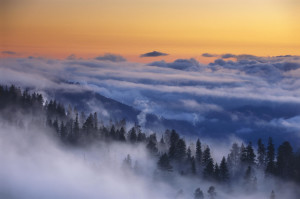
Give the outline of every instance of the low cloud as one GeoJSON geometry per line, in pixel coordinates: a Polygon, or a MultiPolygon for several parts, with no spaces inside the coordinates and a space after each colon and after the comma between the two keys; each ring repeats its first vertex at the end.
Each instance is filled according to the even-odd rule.
{"type": "Polygon", "coordinates": [[[218,57],[218,55],[217,54],[203,53],[202,56],[205,57],[218,57]]]}
{"type": "Polygon", "coordinates": [[[126,59],[120,55],[112,54],[108,53],[106,54],[105,54],[101,56],[96,57],[95,59],[101,61],[105,61],[118,62],[122,62],[126,61],[126,59]]]}
{"type": "MultiPolygon", "coordinates": [[[[54,94],[48,98],[55,97],[56,90],[72,92],[93,91],[131,106],[144,112],[139,117],[140,123],[145,124],[146,114],[154,114],[169,119],[188,121],[194,124],[197,131],[204,133],[227,130],[228,133],[235,133],[244,127],[253,129],[257,136],[265,131],[266,126],[275,127],[270,121],[282,118],[291,118],[300,115],[300,79],[300,63],[297,56],[269,57],[258,57],[244,55],[235,60],[217,59],[209,64],[203,64],[194,59],[179,59],[172,62],[159,61],[146,64],[130,62],[101,61],[93,59],[86,59],[60,60],[41,58],[30,59],[26,58],[2,58],[0,66],[0,84],[13,84],[23,87],[29,87],[39,92],[47,90],[54,94]],[[264,122],[264,126],[255,125],[264,122]],[[146,103],[136,103],[141,101],[146,103]]],[[[247,136],[246,132],[238,134],[242,136],[247,136]]],[[[275,129],[279,135],[281,129],[275,129]]],[[[290,128],[293,133],[296,128],[290,128]]]]}
{"type": "Polygon", "coordinates": [[[140,57],[155,57],[162,56],[166,56],[169,54],[165,53],[164,53],[156,51],[151,51],[153,52],[144,53],[146,54],[141,54],[140,57]]]}
{"type": "Polygon", "coordinates": [[[168,63],[163,60],[161,61],[160,61],[153,62],[147,65],[151,66],[154,66],[170,68],[180,70],[195,71],[195,70],[199,71],[201,68],[201,66],[199,62],[193,58],[189,59],[178,59],[173,62],[168,63]]]}
{"type": "Polygon", "coordinates": [[[0,53],[7,55],[16,55],[17,53],[13,51],[3,51],[0,53]]]}

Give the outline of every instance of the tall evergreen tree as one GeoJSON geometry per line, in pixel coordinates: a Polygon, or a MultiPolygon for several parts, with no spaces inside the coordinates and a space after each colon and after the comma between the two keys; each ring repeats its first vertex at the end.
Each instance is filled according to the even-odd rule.
{"type": "Polygon", "coordinates": [[[277,158],[276,167],[276,174],[282,178],[287,179],[292,179],[294,174],[294,158],[293,149],[289,142],[285,141],[287,142],[283,142],[278,148],[277,158]]]}
{"type": "Polygon", "coordinates": [[[196,164],[194,156],[192,156],[190,161],[191,163],[191,171],[194,176],[197,172],[196,169],[196,164]]]}
{"type": "Polygon", "coordinates": [[[266,164],[266,169],[265,171],[267,176],[271,174],[275,174],[275,164],[274,160],[275,156],[275,150],[273,142],[271,137],[269,137],[267,149],[266,164]]]}
{"type": "Polygon", "coordinates": [[[213,176],[214,174],[214,178],[218,183],[220,180],[220,169],[218,163],[215,163],[214,168],[214,172],[213,176]]]}
{"type": "Polygon", "coordinates": [[[225,158],[224,156],[221,161],[220,168],[220,178],[221,182],[227,182],[229,179],[229,173],[227,165],[225,158]]]}
{"type": "Polygon", "coordinates": [[[98,119],[97,112],[95,112],[93,116],[93,125],[95,130],[99,129],[98,128],[98,119]]]}
{"type": "Polygon", "coordinates": [[[176,154],[176,150],[177,144],[179,140],[179,136],[176,132],[175,130],[172,130],[170,137],[170,145],[168,153],[169,157],[171,160],[175,159],[176,154]]]}
{"type": "Polygon", "coordinates": [[[184,140],[183,139],[179,139],[176,145],[175,152],[175,160],[177,160],[179,162],[183,162],[184,159],[185,161],[186,155],[186,144],[184,140]]]}
{"type": "Polygon", "coordinates": [[[156,144],[156,143],[153,139],[149,139],[148,143],[146,147],[149,153],[153,155],[157,155],[158,151],[156,144]]]}
{"type": "Polygon", "coordinates": [[[159,158],[159,160],[157,164],[159,169],[163,171],[170,171],[168,172],[172,171],[172,167],[170,163],[168,155],[165,153],[159,158]]]}
{"type": "Polygon", "coordinates": [[[202,190],[199,188],[197,188],[194,193],[194,199],[204,199],[204,195],[202,190]]]}
{"type": "Polygon", "coordinates": [[[203,177],[206,179],[213,179],[214,175],[214,165],[213,160],[214,159],[210,158],[207,163],[203,171],[203,177]]]}
{"type": "Polygon", "coordinates": [[[215,190],[215,187],[214,186],[210,186],[207,192],[208,192],[209,198],[210,199],[215,199],[215,198],[217,194],[215,190]]]}
{"type": "Polygon", "coordinates": [[[203,152],[202,161],[202,165],[206,166],[211,159],[212,159],[211,156],[210,149],[208,145],[203,152]]]}
{"type": "Polygon", "coordinates": [[[264,144],[263,144],[261,139],[259,139],[258,142],[258,146],[257,153],[258,157],[257,158],[258,162],[258,166],[261,168],[264,168],[265,167],[266,151],[264,144]]]}
{"type": "Polygon", "coordinates": [[[235,177],[239,174],[240,168],[239,169],[240,165],[240,148],[237,143],[234,143],[232,146],[232,147],[228,156],[227,161],[228,166],[230,169],[231,174],[234,178],[235,177]]]}
{"type": "Polygon", "coordinates": [[[134,127],[133,126],[129,132],[129,136],[128,134],[129,141],[132,143],[135,143],[137,140],[137,135],[134,127]]]}
{"type": "Polygon", "coordinates": [[[201,143],[199,139],[197,139],[196,146],[196,161],[199,166],[201,165],[202,161],[202,152],[201,143]]]}
{"type": "Polygon", "coordinates": [[[275,193],[273,189],[271,192],[270,199],[275,199],[275,193]]]}
{"type": "Polygon", "coordinates": [[[252,147],[252,143],[250,141],[249,144],[248,144],[246,149],[247,155],[247,164],[252,165],[256,164],[255,163],[255,158],[256,156],[252,147]]]}
{"type": "Polygon", "coordinates": [[[80,130],[78,117],[78,113],[76,113],[76,117],[74,122],[73,129],[72,139],[71,140],[76,143],[79,137],[79,130],[80,130]]]}

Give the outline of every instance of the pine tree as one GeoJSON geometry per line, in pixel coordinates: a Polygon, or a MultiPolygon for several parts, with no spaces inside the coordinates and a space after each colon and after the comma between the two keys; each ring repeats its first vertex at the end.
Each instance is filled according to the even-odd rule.
{"type": "Polygon", "coordinates": [[[235,177],[239,174],[240,168],[239,169],[240,165],[240,148],[237,143],[234,143],[232,146],[232,147],[227,159],[228,167],[229,169],[230,167],[230,171],[233,177],[235,177]]]}
{"type": "Polygon", "coordinates": [[[123,161],[123,168],[126,169],[132,169],[132,160],[130,155],[128,154],[124,160],[123,161]]]}
{"type": "Polygon", "coordinates": [[[210,186],[207,192],[208,192],[209,198],[211,199],[215,199],[215,198],[217,194],[215,190],[215,187],[214,186],[210,186]]]}
{"type": "Polygon", "coordinates": [[[229,179],[229,173],[227,165],[225,158],[224,156],[221,161],[220,168],[220,178],[221,182],[227,182],[229,179]]]}
{"type": "Polygon", "coordinates": [[[191,171],[194,176],[197,172],[196,169],[196,165],[194,156],[192,156],[190,161],[191,163],[191,171]]]}
{"type": "Polygon", "coordinates": [[[98,119],[97,112],[95,112],[93,118],[93,125],[95,130],[99,129],[98,128],[98,119]]]}
{"type": "Polygon", "coordinates": [[[192,156],[190,147],[188,147],[186,157],[187,155],[187,160],[190,160],[192,156]]]}
{"type": "Polygon", "coordinates": [[[124,127],[121,127],[119,134],[119,140],[123,142],[126,141],[125,134],[126,133],[124,127]]]}
{"type": "Polygon", "coordinates": [[[276,170],[276,174],[282,178],[287,179],[292,179],[294,174],[294,158],[293,149],[290,144],[290,143],[286,141],[287,142],[282,143],[278,148],[276,170]]]}
{"type": "Polygon", "coordinates": [[[170,171],[168,172],[172,171],[172,167],[170,163],[168,155],[165,153],[159,158],[159,160],[157,164],[159,169],[163,171],[170,171]]]}
{"type": "Polygon", "coordinates": [[[214,168],[214,172],[213,176],[214,174],[214,178],[218,183],[220,180],[220,169],[218,163],[215,163],[214,168]]]}
{"type": "Polygon", "coordinates": [[[214,175],[214,164],[212,158],[210,158],[207,163],[203,171],[203,177],[207,179],[212,179],[214,175]]]}
{"type": "Polygon", "coordinates": [[[264,168],[265,166],[266,150],[264,144],[263,144],[261,139],[259,139],[258,142],[258,147],[257,151],[258,157],[257,156],[258,164],[258,165],[260,168],[264,168]]]}
{"type": "Polygon", "coordinates": [[[203,154],[202,161],[202,165],[206,166],[211,159],[210,149],[209,146],[207,146],[204,151],[203,154]]]}
{"type": "Polygon", "coordinates": [[[270,196],[270,199],[275,199],[275,193],[273,189],[270,196]]]}
{"type": "Polygon", "coordinates": [[[204,199],[204,195],[202,190],[199,188],[197,188],[194,193],[194,199],[204,199]]]}
{"type": "Polygon", "coordinates": [[[131,143],[135,143],[137,141],[137,137],[136,132],[134,127],[133,126],[129,132],[129,137],[128,135],[129,140],[131,143]]]}
{"type": "Polygon", "coordinates": [[[184,140],[183,139],[179,139],[176,145],[175,156],[175,160],[177,160],[179,162],[183,162],[184,159],[185,161],[186,155],[186,145],[184,140]]]}
{"type": "Polygon", "coordinates": [[[199,166],[201,165],[202,161],[202,154],[201,143],[199,139],[197,139],[196,146],[196,161],[199,166]]]}
{"type": "Polygon", "coordinates": [[[266,170],[265,170],[267,177],[270,174],[275,174],[275,164],[274,160],[275,156],[275,151],[273,142],[271,137],[269,137],[267,149],[266,166],[266,170]]]}
{"type": "Polygon", "coordinates": [[[240,158],[241,162],[245,164],[247,161],[247,149],[245,147],[243,143],[242,144],[240,148],[240,158]]]}
{"type": "Polygon", "coordinates": [[[65,140],[67,136],[67,131],[66,126],[65,126],[63,121],[62,120],[60,127],[60,136],[62,140],[65,140]]]}
{"type": "Polygon", "coordinates": [[[78,114],[77,112],[73,127],[74,128],[73,131],[73,136],[72,134],[73,138],[73,141],[75,141],[75,143],[77,139],[78,141],[79,133],[79,128],[80,130],[78,118],[78,114]]]}
{"type": "Polygon", "coordinates": [[[246,149],[247,155],[246,161],[248,165],[254,165],[255,161],[255,158],[256,156],[252,147],[252,143],[250,141],[246,149]]]}
{"type": "Polygon", "coordinates": [[[156,144],[153,139],[149,139],[148,143],[146,147],[149,153],[153,155],[157,155],[158,151],[156,144]]]}
{"type": "Polygon", "coordinates": [[[176,159],[176,147],[179,140],[179,136],[176,132],[175,130],[172,130],[170,137],[170,145],[168,153],[170,160],[176,159]]]}
{"type": "Polygon", "coordinates": [[[84,123],[82,129],[83,127],[83,130],[85,134],[85,136],[87,136],[91,135],[94,129],[94,125],[93,127],[94,121],[93,116],[91,113],[84,123]]]}

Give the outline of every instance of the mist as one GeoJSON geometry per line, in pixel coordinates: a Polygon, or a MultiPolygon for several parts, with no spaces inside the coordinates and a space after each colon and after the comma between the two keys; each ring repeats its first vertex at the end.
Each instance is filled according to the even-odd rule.
{"type": "MultiPolygon", "coordinates": [[[[208,188],[213,185],[216,189],[217,194],[215,198],[221,198],[228,199],[232,198],[253,199],[268,199],[272,190],[276,190],[276,198],[282,198],[297,199],[296,185],[285,183],[281,183],[274,179],[268,179],[267,184],[262,173],[257,169],[257,187],[256,191],[250,193],[245,191],[242,185],[237,182],[229,186],[203,180],[200,176],[192,178],[188,176],[183,176],[176,172],[165,173],[160,176],[157,167],[157,157],[153,157],[147,152],[144,144],[131,145],[127,143],[122,143],[116,142],[110,143],[98,142],[86,147],[74,147],[66,146],[60,142],[54,137],[51,129],[43,128],[32,126],[24,128],[20,128],[0,122],[0,156],[1,160],[0,169],[0,198],[21,198],[25,199],[40,198],[50,199],[55,198],[105,198],[109,199],[124,198],[139,198],[143,199],[158,198],[193,198],[194,190],[199,187],[203,190],[205,198],[209,198],[207,194],[208,188]],[[131,167],[124,167],[124,160],[129,153],[131,160],[131,167]]],[[[223,154],[225,150],[217,147],[218,143],[210,142],[210,147],[214,149],[213,154],[223,154]]]]}

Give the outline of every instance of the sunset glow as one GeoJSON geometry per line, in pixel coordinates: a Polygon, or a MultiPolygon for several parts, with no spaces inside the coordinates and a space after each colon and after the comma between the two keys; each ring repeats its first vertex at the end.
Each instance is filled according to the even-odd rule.
{"type": "Polygon", "coordinates": [[[170,60],[183,57],[194,57],[201,60],[201,54],[207,52],[223,54],[221,53],[252,54],[262,56],[271,56],[285,54],[299,54],[300,50],[300,11],[300,2],[295,0],[167,0],[78,0],[3,0],[1,4],[1,51],[15,51],[21,56],[27,56],[31,55],[60,58],[64,58],[72,53],[79,57],[92,57],[105,53],[113,53],[120,54],[132,61],[146,61],[138,56],[145,52],[156,50],[170,54],[163,59],[170,60]]]}

